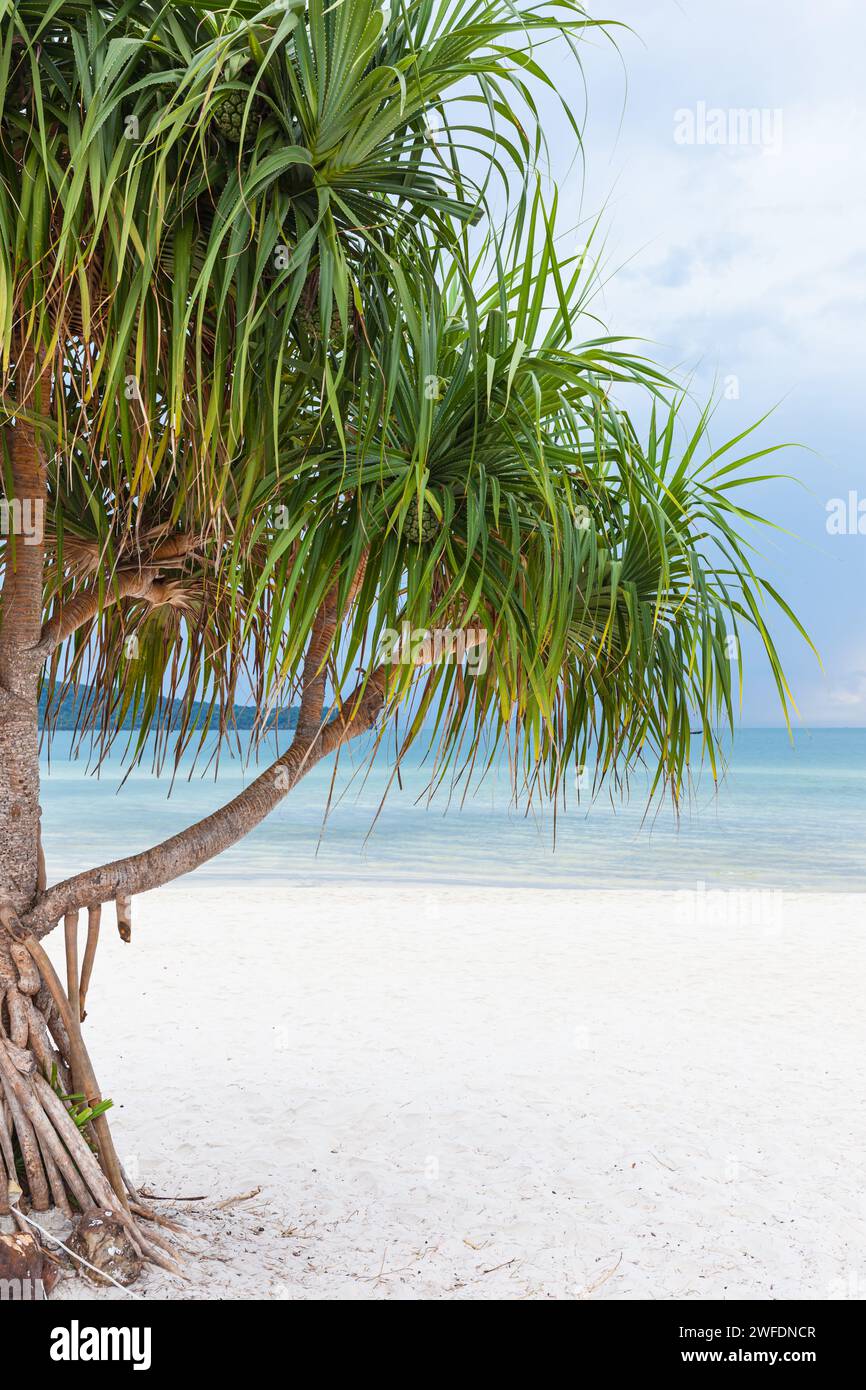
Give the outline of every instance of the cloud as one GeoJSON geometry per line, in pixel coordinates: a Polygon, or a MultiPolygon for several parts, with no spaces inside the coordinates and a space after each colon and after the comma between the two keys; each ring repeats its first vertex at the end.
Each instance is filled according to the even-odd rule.
{"type": "Polygon", "coordinates": [[[602,315],[616,332],[636,325],[641,333],[668,347],[677,360],[706,361],[708,374],[718,367],[762,380],[769,395],[787,391],[814,377],[860,376],[866,285],[863,272],[866,237],[866,113],[832,105],[787,111],[784,145],[775,156],[752,147],[679,146],[638,137],[625,162],[609,214],[608,263],[624,262],[601,293],[602,315]]]}
{"type": "Polygon", "coordinates": [[[848,671],[837,678],[830,677],[823,683],[810,688],[800,703],[804,723],[814,725],[826,724],[844,726],[866,724],[866,667],[848,671]]]}
{"type": "MultiPolygon", "coordinates": [[[[866,656],[851,648],[851,633],[862,630],[860,607],[866,576],[866,537],[829,545],[824,501],[854,489],[866,497],[866,416],[862,404],[866,359],[866,125],[860,65],[847,56],[866,51],[866,6],[827,0],[817,15],[808,0],[731,0],[723,7],[700,0],[620,0],[615,13],[638,32],[640,40],[620,31],[628,89],[620,62],[599,41],[584,50],[589,100],[585,171],[555,165],[571,145],[551,106],[548,134],[563,226],[590,221],[602,209],[606,277],[592,307],[614,333],[632,333],[655,343],[654,357],[692,372],[693,393],[699,402],[733,376],[737,388],[719,407],[712,430],[729,437],[774,406],[779,408],[757,438],[760,443],[799,439],[808,449],[773,461],[800,477],[806,488],[758,487],[757,505],[802,541],[780,536],[764,567],[816,638],[828,675],[817,678],[813,655],[784,624],[774,626],[805,719],[812,723],[866,723],[866,656]],[[782,140],[776,152],[741,144],[677,144],[675,113],[701,104],[724,109],[755,108],[782,112],[782,140]]],[[[765,722],[779,717],[772,679],[759,662],[747,672],[746,721],[765,722]]],[[[565,62],[551,71],[559,91],[567,91],[565,62]]]]}

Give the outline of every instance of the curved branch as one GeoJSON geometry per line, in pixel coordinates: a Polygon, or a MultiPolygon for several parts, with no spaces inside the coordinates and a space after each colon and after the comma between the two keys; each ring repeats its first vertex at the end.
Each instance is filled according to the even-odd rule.
{"type": "MultiPolygon", "coordinates": [[[[144,852],[83,872],[46,890],[20,923],[38,938],[49,932],[62,915],[86,906],[89,910],[121,896],[132,896],[159,887],[197,868],[241,840],[271,813],[310,769],[344,743],[371,729],[386,703],[392,666],[386,662],[361,681],[326,722],[318,725],[311,739],[297,729],[291,747],[236,797],[215,812],[144,852]]],[[[321,656],[318,642],[311,642],[305,658],[304,685],[308,690],[318,675],[317,664],[321,656]]],[[[427,642],[414,654],[413,663],[417,668],[441,658],[427,642]]],[[[458,633],[474,648],[486,643],[485,629],[458,629],[458,633]]],[[[332,619],[332,610],[326,601],[318,625],[324,634],[332,619]]]]}
{"type": "Polygon", "coordinates": [[[305,656],[301,698],[295,738],[310,741],[319,734],[327,720],[328,712],[324,710],[327,670],[326,661],[336,633],[338,623],[350,609],[361,587],[365,575],[368,555],[365,549],[351,584],[342,614],[337,609],[337,583],[328,593],[314,620],[305,656]]]}
{"type": "MultiPolygon", "coordinates": [[[[237,843],[266,818],[312,767],[346,742],[371,729],[386,702],[392,664],[379,664],[323,722],[321,702],[324,686],[323,662],[338,619],[335,590],[331,590],[315,620],[304,663],[303,682],[306,719],[299,721],[291,747],[235,798],[208,816],[152,848],[84,872],[55,885],[39,896],[32,910],[22,917],[22,926],[38,937],[44,936],[64,914],[83,908],[93,909],[105,902],[149,891],[190,872],[237,843]]],[[[412,654],[412,664],[419,667],[443,658],[429,641],[412,654]]],[[[485,629],[459,629],[454,633],[474,648],[487,642],[485,629]]],[[[349,594],[350,603],[363,576],[363,560],[349,594]]]]}
{"type": "Polygon", "coordinates": [[[312,742],[295,739],[288,751],[229,803],[165,841],[145,851],[84,872],[53,886],[38,899],[32,910],[22,918],[23,926],[37,937],[43,937],[65,913],[81,907],[91,908],[122,895],[133,895],[156,888],[200,866],[240,840],[260,823],[285,797],[309,769],[342,744],[371,728],[384,705],[387,683],[387,669],[381,666],[360,684],[344,704],[342,714],[324,726],[312,742]]]}
{"type": "Polygon", "coordinates": [[[153,569],[115,575],[106,589],[92,587],[83,592],[77,593],[67,602],[43,625],[37,651],[40,657],[47,657],[64,641],[92,619],[110,602],[119,602],[126,598],[149,599],[157,595],[157,575],[153,569]]]}
{"type": "Polygon", "coordinates": [[[158,567],[177,566],[183,564],[190,556],[196,554],[201,544],[201,538],[193,533],[183,533],[169,537],[153,549],[147,557],[145,567],[158,567]]]}
{"type": "Polygon", "coordinates": [[[295,740],[308,741],[315,737],[323,722],[323,713],[326,683],[326,659],[336,633],[337,621],[336,589],[332,589],[314,619],[305,656],[301,698],[295,736],[295,740]]]}

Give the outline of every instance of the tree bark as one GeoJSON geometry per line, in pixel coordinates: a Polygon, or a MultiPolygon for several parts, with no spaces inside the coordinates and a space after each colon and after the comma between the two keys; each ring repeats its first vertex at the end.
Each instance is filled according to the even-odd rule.
{"type": "MultiPolygon", "coordinates": [[[[0,863],[0,901],[20,913],[30,908],[38,892],[40,825],[37,691],[40,663],[33,650],[41,640],[44,556],[44,523],[47,497],[45,464],[35,427],[19,416],[9,431],[9,458],[13,497],[8,499],[35,525],[35,535],[14,534],[11,524],[6,539],[5,568],[0,611],[0,838],[3,842],[0,863]]],[[[18,354],[15,397],[23,407],[39,405],[34,353],[28,348],[18,354]]],[[[9,507],[6,521],[16,514],[9,507]]]]}
{"type": "MultiPolygon", "coordinates": [[[[312,742],[322,730],[328,715],[324,708],[327,672],[327,661],[341,616],[338,610],[338,586],[336,582],[325,599],[313,623],[304,662],[301,697],[295,738],[296,742],[312,742]]],[[[367,554],[365,550],[348,592],[343,616],[349,611],[362,585],[366,570],[367,554]]]]}
{"type": "Polygon", "coordinates": [[[109,577],[102,594],[96,584],[78,592],[55,612],[51,619],[43,625],[38,649],[40,658],[44,659],[83,626],[94,619],[107,604],[129,598],[145,599],[158,598],[160,593],[156,569],[143,569],[136,572],[127,572],[109,577]]]}

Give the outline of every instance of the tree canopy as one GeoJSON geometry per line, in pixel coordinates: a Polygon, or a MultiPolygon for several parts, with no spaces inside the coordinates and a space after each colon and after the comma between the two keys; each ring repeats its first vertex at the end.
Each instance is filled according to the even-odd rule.
{"type": "MultiPolygon", "coordinates": [[[[758,632],[787,715],[789,698],[767,615],[785,602],[757,571],[749,533],[759,521],[740,495],[765,470],[747,435],[714,448],[706,410],[686,430],[687,394],[627,339],[613,336],[592,316],[592,252],[576,251],[555,191],[541,176],[545,155],[540,97],[556,98],[544,59],[550,43],[570,51],[577,79],[585,36],[611,33],[571,0],[434,0],[184,4],[113,0],[0,3],[0,334],[4,409],[14,419],[21,345],[48,364],[52,388],[26,407],[49,462],[43,677],[49,695],[90,684],[98,695],[85,716],[105,748],[130,710],[141,719],[134,757],[157,735],[158,758],[201,744],[209,727],[230,738],[230,709],[248,690],[263,714],[292,702],[325,604],[334,608],[320,651],[329,704],[373,671],[387,629],[484,629],[486,660],[471,677],[459,662],[393,664],[384,694],[389,712],[405,711],[399,747],[435,726],[437,776],[510,747],[516,789],[554,791],[575,762],[619,777],[639,760],[677,797],[693,754],[692,729],[715,770],[723,727],[735,721],[740,665],[730,659],[743,624],[758,632]],[[645,409],[625,410],[623,390],[645,397],[645,409]]],[[[3,535],[0,564],[17,540],[3,535]]],[[[565,101],[578,151],[581,132],[565,101]]]]}

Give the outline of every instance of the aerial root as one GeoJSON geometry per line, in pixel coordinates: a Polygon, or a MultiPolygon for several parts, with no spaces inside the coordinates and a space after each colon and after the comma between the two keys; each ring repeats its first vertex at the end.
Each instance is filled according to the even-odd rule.
{"type": "Polygon", "coordinates": [[[79,976],[77,957],[77,913],[66,916],[67,995],[44,949],[34,937],[20,932],[14,940],[0,940],[0,1217],[13,1217],[20,1230],[28,1230],[27,1213],[32,1210],[34,1218],[54,1208],[70,1220],[95,1208],[119,1222],[137,1256],[177,1276],[182,1273],[171,1244],[156,1227],[179,1228],[148,1210],[121,1168],[105,1113],[78,1118],[67,1102],[70,1095],[81,1094],[90,1110],[100,1105],[101,1095],[80,1026],[98,938],[99,912],[90,911],[83,969],[79,976]]]}
{"type": "Polygon", "coordinates": [[[99,938],[101,919],[101,907],[97,905],[88,909],[88,927],[87,936],[79,986],[79,1014],[80,1022],[84,1022],[86,1017],[85,1002],[91,979],[99,938]]]}

